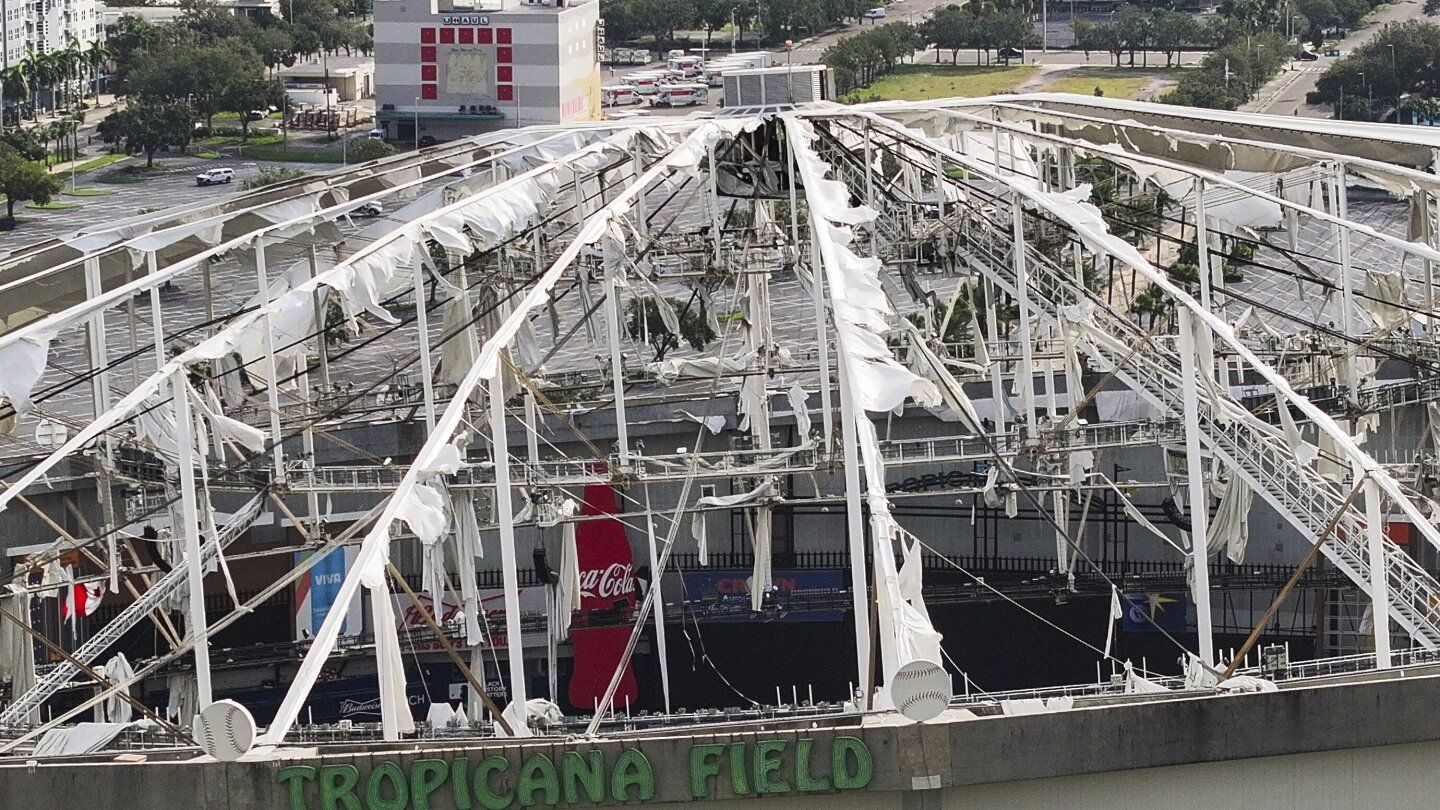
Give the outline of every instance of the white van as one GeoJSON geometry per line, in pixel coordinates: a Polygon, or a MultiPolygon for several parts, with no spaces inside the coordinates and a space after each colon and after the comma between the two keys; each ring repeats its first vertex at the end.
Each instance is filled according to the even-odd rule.
{"type": "Polygon", "coordinates": [[[876,7],[865,12],[864,17],[868,19],[875,20],[885,18],[887,14],[885,7],[876,7]]]}
{"type": "Polygon", "coordinates": [[[602,106],[607,107],[627,106],[641,104],[645,101],[633,86],[623,85],[608,85],[602,87],[602,106]]]}
{"type": "Polygon", "coordinates": [[[234,178],[234,170],[230,168],[215,168],[204,171],[196,176],[196,180],[197,186],[206,186],[216,184],[229,184],[234,178]]]}
{"type": "Polygon", "coordinates": [[[660,87],[655,95],[651,100],[651,104],[656,107],[673,107],[690,106],[709,103],[709,88],[703,84],[674,84],[660,87]]]}

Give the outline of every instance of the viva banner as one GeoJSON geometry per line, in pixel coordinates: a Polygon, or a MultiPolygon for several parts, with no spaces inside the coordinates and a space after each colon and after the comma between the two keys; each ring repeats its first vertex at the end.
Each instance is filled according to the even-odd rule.
{"type": "MultiPolygon", "coordinates": [[[[603,698],[609,682],[620,663],[631,632],[631,621],[610,626],[586,627],[587,620],[602,616],[631,618],[636,605],[631,548],[622,524],[616,519],[585,520],[578,524],[576,540],[581,587],[580,611],[572,625],[571,639],[574,657],[574,669],[568,685],[568,698],[574,710],[592,709],[603,698]]],[[[616,515],[615,489],[607,484],[592,484],[584,489],[583,515],[616,515]]],[[[624,707],[638,700],[638,692],[632,665],[626,662],[612,706],[624,707]]]]}
{"type": "MultiPolygon", "coordinates": [[[[301,640],[311,638],[318,630],[332,607],[346,573],[358,555],[359,547],[345,547],[330,553],[312,568],[307,576],[300,578],[295,585],[294,610],[295,638],[301,640]]],[[[352,602],[341,630],[341,634],[354,634],[363,631],[363,624],[361,600],[357,599],[352,602]]],[[[312,552],[296,552],[293,562],[298,565],[311,556],[312,552]]]]}

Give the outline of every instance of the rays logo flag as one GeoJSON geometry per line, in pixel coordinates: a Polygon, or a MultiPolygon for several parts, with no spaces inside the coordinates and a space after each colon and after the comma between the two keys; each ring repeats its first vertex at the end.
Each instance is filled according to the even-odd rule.
{"type": "MultiPolygon", "coordinates": [[[[586,628],[586,618],[596,612],[617,613],[627,617],[637,607],[632,552],[622,524],[617,519],[580,521],[576,533],[576,548],[581,587],[580,611],[572,627],[571,637],[574,654],[574,669],[568,685],[568,699],[575,710],[591,710],[603,697],[614,672],[620,663],[631,632],[629,624],[586,628]]],[[[614,488],[608,484],[594,484],[585,486],[581,515],[615,515],[617,511],[614,488]]],[[[612,705],[624,706],[637,701],[638,689],[632,666],[627,661],[612,705]]]]}

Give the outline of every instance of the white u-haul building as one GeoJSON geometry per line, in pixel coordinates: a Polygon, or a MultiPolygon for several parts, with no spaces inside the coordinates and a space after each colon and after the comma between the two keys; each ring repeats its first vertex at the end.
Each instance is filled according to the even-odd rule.
{"type": "Polygon", "coordinates": [[[464,6],[455,0],[378,0],[375,4],[375,38],[377,122],[397,142],[426,144],[500,128],[601,119],[600,72],[597,47],[602,36],[598,2],[496,0],[464,6]]]}

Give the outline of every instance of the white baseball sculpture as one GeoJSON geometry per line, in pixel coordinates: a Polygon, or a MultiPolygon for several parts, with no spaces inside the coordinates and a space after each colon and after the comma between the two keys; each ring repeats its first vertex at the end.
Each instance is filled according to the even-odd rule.
{"type": "Polygon", "coordinates": [[[193,731],[195,738],[205,753],[222,762],[236,761],[252,748],[257,728],[253,716],[240,704],[232,700],[220,700],[208,705],[196,716],[193,731]]]}
{"type": "Polygon", "coordinates": [[[917,660],[906,664],[897,671],[890,687],[890,697],[897,710],[907,718],[920,722],[936,717],[947,708],[953,692],[949,677],[941,667],[929,661],[917,660]]]}

